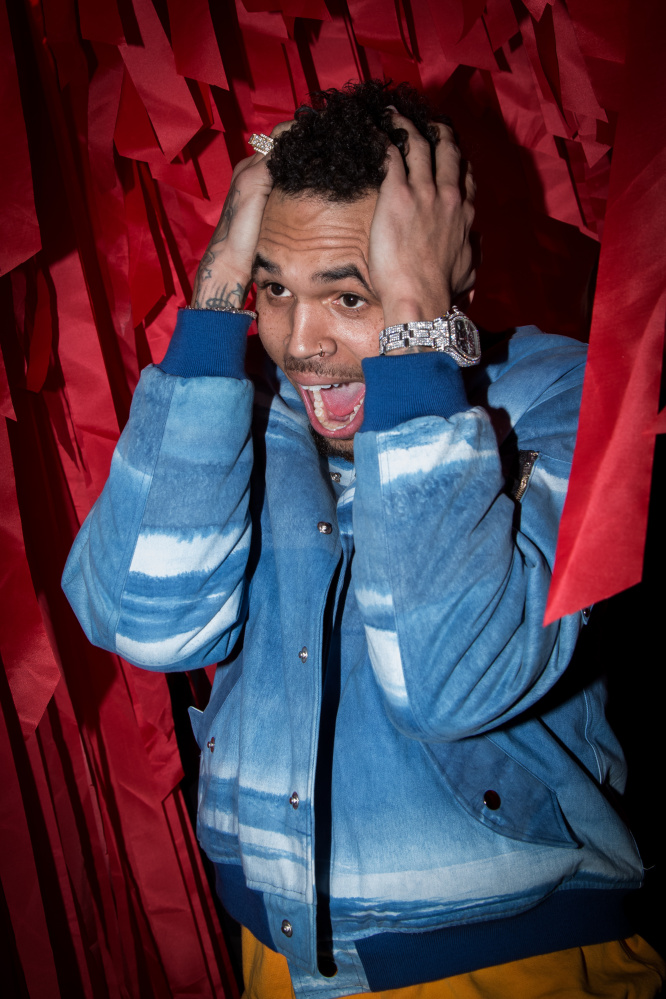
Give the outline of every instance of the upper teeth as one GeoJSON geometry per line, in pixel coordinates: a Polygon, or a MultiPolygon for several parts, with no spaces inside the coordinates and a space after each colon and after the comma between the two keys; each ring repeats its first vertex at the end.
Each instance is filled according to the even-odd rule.
{"type": "Polygon", "coordinates": [[[306,389],[310,391],[320,391],[324,389],[327,389],[340,387],[341,383],[337,383],[335,384],[329,384],[315,385],[305,386],[306,389]]]}

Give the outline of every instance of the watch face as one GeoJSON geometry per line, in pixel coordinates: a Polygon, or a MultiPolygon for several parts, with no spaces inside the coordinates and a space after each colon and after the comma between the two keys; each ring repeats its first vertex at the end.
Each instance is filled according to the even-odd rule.
{"type": "Polygon", "coordinates": [[[477,329],[473,323],[463,315],[455,316],[450,322],[453,328],[455,345],[470,363],[476,363],[480,356],[480,343],[477,329]]]}

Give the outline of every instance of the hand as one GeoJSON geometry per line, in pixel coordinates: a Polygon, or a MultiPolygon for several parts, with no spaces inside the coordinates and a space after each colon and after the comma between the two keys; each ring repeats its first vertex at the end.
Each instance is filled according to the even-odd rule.
{"type": "MultiPolygon", "coordinates": [[[[273,185],[267,166],[268,156],[256,153],[236,164],[230,186],[219,221],[197,270],[191,303],[191,308],[206,309],[243,308],[251,282],[253,260],[265,206],[273,185]]],[[[277,124],[270,134],[273,138],[283,131],[290,128],[293,121],[277,124]]]]}
{"type": "Polygon", "coordinates": [[[422,319],[431,320],[443,314],[463,295],[471,290],[475,276],[469,234],[474,215],[473,203],[475,187],[468,164],[461,179],[461,155],[450,128],[442,124],[435,125],[440,136],[435,155],[435,177],[432,172],[430,147],[411,121],[395,112],[394,123],[408,132],[407,161],[409,169],[408,177],[399,149],[391,144],[387,152],[388,170],[380,190],[370,231],[369,250],[369,271],[371,282],[382,304],[385,326],[422,319]]]}

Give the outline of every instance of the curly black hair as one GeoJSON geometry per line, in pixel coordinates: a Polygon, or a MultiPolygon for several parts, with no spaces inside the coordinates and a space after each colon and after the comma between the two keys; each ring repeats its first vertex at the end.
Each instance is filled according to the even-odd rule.
{"type": "Polygon", "coordinates": [[[311,192],[332,201],[352,202],[379,188],[386,174],[385,157],[389,142],[393,142],[402,152],[408,132],[393,126],[389,105],[393,105],[399,113],[410,119],[430,144],[432,156],[439,137],[432,121],[451,123],[445,116],[435,114],[425,98],[406,82],[394,86],[390,81],[371,80],[359,83],[348,83],[341,89],[331,89],[310,94],[311,104],[300,106],[295,113],[295,124],[277,137],[268,165],[276,189],[289,194],[311,192]]]}

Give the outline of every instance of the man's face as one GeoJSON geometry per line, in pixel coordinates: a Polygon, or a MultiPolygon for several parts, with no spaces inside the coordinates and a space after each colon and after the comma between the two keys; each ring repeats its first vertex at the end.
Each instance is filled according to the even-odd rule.
{"type": "Polygon", "coordinates": [[[325,452],[353,457],[353,437],[363,421],[364,387],[361,359],[379,354],[378,335],[383,327],[382,307],[370,285],[367,260],[370,228],[377,196],[375,192],[354,203],[331,203],[310,195],[286,196],[274,191],[267,202],[257,247],[255,270],[259,334],[265,349],[301,394],[314,432],[323,440],[325,452]]]}

